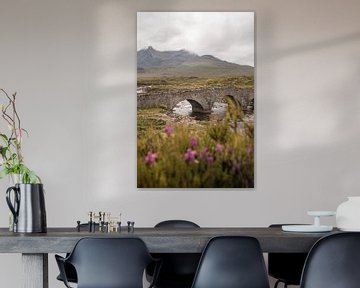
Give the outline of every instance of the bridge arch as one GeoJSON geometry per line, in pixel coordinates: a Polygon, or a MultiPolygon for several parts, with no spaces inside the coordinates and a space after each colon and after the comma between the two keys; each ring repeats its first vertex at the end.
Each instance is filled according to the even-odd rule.
{"type": "Polygon", "coordinates": [[[192,107],[192,111],[198,113],[205,113],[209,111],[206,111],[202,105],[197,101],[192,99],[185,99],[191,104],[192,107]]]}
{"type": "Polygon", "coordinates": [[[247,109],[248,111],[251,106],[253,112],[254,100],[254,93],[253,89],[245,89],[231,87],[227,88],[203,88],[188,90],[184,90],[150,93],[152,92],[138,93],[137,98],[138,107],[152,107],[163,106],[170,110],[171,110],[180,102],[186,100],[190,103],[194,112],[211,113],[214,102],[224,102],[224,97],[227,96],[231,97],[241,105],[242,109],[247,109]]]}
{"type": "Polygon", "coordinates": [[[184,111],[178,114],[187,113],[205,114],[210,113],[206,110],[205,110],[201,103],[198,102],[198,101],[191,99],[183,99],[174,105],[174,107],[170,109],[174,111],[184,111]]]}
{"type": "Polygon", "coordinates": [[[227,108],[230,109],[238,109],[243,111],[243,113],[250,113],[254,112],[254,97],[242,97],[242,95],[239,97],[236,93],[232,93],[232,91],[228,91],[226,90],[222,92],[224,93],[220,93],[214,98],[214,102],[227,103],[229,107],[227,108]]]}
{"type": "Polygon", "coordinates": [[[207,95],[203,92],[200,96],[196,91],[184,91],[184,92],[172,95],[170,103],[169,108],[173,110],[176,106],[179,103],[186,100],[190,103],[192,110],[192,112],[199,113],[211,113],[211,105],[212,107],[211,96],[213,95],[207,95]]]}

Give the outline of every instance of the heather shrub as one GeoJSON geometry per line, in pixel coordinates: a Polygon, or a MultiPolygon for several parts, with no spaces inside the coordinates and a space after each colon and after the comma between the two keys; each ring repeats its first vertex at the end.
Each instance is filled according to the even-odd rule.
{"type": "Polygon", "coordinates": [[[236,119],[231,115],[227,115],[223,121],[216,123],[209,122],[207,125],[191,127],[187,124],[182,123],[165,125],[162,129],[154,127],[141,131],[141,135],[138,139],[137,165],[138,169],[137,180],[139,188],[249,188],[254,186],[254,141],[253,124],[246,124],[242,130],[231,128],[236,119]]]}

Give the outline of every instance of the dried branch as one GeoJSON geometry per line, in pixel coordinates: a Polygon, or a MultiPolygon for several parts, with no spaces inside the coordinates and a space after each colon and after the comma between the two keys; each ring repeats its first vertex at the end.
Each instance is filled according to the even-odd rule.
{"type": "Polygon", "coordinates": [[[0,138],[5,145],[4,146],[0,145],[0,155],[1,159],[0,166],[3,168],[0,172],[0,178],[2,178],[9,174],[20,174],[21,176],[22,183],[41,183],[41,179],[32,171],[24,164],[23,157],[21,152],[22,136],[23,132],[28,134],[26,130],[21,127],[21,121],[18,113],[16,107],[16,92],[10,96],[5,90],[0,88],[0,93],[6,96],[7,104],[5,105],[1,105],[1,115],[2,117],[8,125],[10,130],[10,138],[6,134],[8,133],[0,133],[0,138]]]}

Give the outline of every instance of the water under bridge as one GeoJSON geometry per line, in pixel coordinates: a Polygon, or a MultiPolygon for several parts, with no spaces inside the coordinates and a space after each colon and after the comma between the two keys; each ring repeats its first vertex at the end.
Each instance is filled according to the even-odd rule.
{"type": "Polygon", "coordinates": [[[169,110],[171,110],[180,102],[186,100],[191,104],[193,112],[210,113],[214,103],[217,102],[224,102],[225,98],[228,97],[238,102],[244,110],[253,109],[254,105],[254,90],[249,88],[239,88],[229,87],[231,88],[223,87],[219,88],[215,87],[213,88],[203,88],[184,90],[157,92],[147,92],[145,87],[138,89],[137,100],[137,104],[138,108],[164,107],[169,110]]]}

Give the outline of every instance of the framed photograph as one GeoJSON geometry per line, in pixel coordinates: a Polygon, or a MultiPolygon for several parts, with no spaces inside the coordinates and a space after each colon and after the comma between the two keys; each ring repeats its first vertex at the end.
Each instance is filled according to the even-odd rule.
{"type": "Polygon", "coordinates": [[[254,182],[254,12],[137,12],[137,188],[254,188],[254,182]]]}

